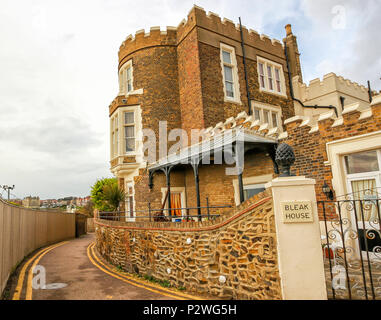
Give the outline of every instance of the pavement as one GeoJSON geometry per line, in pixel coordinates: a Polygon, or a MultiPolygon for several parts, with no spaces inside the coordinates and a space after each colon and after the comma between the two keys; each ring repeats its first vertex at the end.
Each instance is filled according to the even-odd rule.
{"type": "Polygon", "coordinates": [[[95,249],[94,234],[88,234],[78,238],[49,246],[41,249],[28,256],[11,277],[6,288],[7,294],[7,299],[20,300],[200,300],[201,298],[187,294],[176,289],[166,288],[121,271],[100,258],[95,249]]]}

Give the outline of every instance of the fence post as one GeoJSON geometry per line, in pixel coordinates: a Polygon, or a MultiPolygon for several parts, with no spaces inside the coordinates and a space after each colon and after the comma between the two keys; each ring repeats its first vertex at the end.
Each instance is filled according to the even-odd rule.
{"type": "Polygon", "coordinates": [[[265,188],[271,188],[274,208],[275,225],[277,242],[278,264],[283,300],[327,300],[327,295],[321,239],[319,221],[317,210],[315,187],[315,180],[302,177],[279,177],[266,184],[265,188]]]}

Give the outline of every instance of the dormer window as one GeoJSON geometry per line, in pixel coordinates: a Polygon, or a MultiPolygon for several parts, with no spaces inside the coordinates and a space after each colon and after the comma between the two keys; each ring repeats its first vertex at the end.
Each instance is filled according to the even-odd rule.
{"type": "Polygon", "coordinates": [[[133,73],[132,60],[129,60],[120,68],[119,73],[119,95],[126,95],[131,92],[133,91],[133,73]]]}

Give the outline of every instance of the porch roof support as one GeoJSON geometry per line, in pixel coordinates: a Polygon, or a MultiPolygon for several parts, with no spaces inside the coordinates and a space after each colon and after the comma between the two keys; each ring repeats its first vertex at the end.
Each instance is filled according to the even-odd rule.
{"type": "Polygon", "coordinates": [[[200,205],[201,207],[200,200],[199,179],[199,168],[200,158],[196,158],[192,160],[191,164],[193,169],[195,180],[196,195],[197,209],[198,214],[199,218],[199,221],[201,221],[201,210],[200,205]]]}

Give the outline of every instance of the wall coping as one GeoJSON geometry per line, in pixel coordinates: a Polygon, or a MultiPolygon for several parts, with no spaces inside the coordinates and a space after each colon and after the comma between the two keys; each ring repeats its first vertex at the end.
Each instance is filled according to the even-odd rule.
{"type": "Polygon", "coordinates": [[[30,208],[22,206],[18,206],[10,203],[0,198],[0,203],[1,203],[6,206],[12,207],[17,209],[24,210],[32,212],[47,213],[58,213],[60,214],[71,215],[76,213],[62,211],[60,210],[43,209],[37,208],[30,208]]]}
{"type": "Polygon", "coordinates": [[[289,186],[310,185],[315,185],[316,183],[315,179],[306,178],[305,176],[293,176],[289,177],[279,177],[265,184],[265,188],[282,187],[289,186]]]}
{"type": "MultiPolygon", "coordinates": [[[[94,219],[94,223],[100,226],[111,228],[119,229],[138,230],[145,230],[168,231],[195,232],[204,231],[209,231],[217,229],[222,227],[241,217],[241,216],[269,201],[272,200],[272,196],[266,196],[266,197],[250,205],[246,208],[241,210],[237,213],[236,213],[220,222],[214,223],[216,224],[206,226],[188,227],[186,224],[180,227],[161,226],[155,227],[154,224],[163,224],[160,222],[142,222],[143,226],[135,226],[140,223],[126,222],[127,225],[114,225],[107,220],[99,219],[98,218],[94,219]],[[148,226],[144,226],[145,223],[148,226]]],[[[209,220],[207,223],[210,224],[209,220]]]]}

